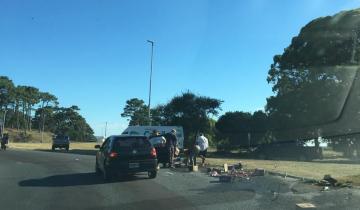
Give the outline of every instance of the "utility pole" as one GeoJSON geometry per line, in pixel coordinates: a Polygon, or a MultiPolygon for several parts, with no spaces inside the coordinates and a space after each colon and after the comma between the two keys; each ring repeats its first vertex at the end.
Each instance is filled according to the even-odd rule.
{"type": "Polygon", "coordinates": [[[149,88],[149,92],[148,109],[148,116],[149,124],[151,127],[152,122],[151,121],[151,99],[152,83],[152,79],[153,63],[153,55],[154,41],[148,40],[146,41],[151,44],[151,57],[150,74],[149,88]]]}

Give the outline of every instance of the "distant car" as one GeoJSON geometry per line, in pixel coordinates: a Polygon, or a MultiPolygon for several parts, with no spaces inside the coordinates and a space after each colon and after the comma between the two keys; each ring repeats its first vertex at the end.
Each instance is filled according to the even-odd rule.
{"type": "Polygon", "coordinates": [[[52,147],[52,151],[53,151],[57,148],[63,148],[67,150],[68,152],[70,145],[70,138],[68,136],[62,135],[55,135],[57,136],[53,137],[52,147]]]}
{"type": "Polygon", "coordinates": [[[295,141],[296,142],[279,142],[268,144],[263,144],[257,147],[251,154],[254,157],[256,157],[260,159],[284,159],[304,161],[310,161],[314,159],[322,159],[322,151],[321,147],[319,152],[316,152],[316,151],[315,147],[305,146],[295,141]]]}
{"type": "Polygon", "coordinates": [[[133,174],[141,172],[148,172],[148,177],[152,179],[157,177],[157,156],[155,148],[151,145],[146,136],[111,136],[106,139],[102,145],[97,145],[94,147],[100,150],[96,153],[96,158],[95,169],[97,174],[102,174],[105,181],[110,180],[119,174],[133,174]]]}

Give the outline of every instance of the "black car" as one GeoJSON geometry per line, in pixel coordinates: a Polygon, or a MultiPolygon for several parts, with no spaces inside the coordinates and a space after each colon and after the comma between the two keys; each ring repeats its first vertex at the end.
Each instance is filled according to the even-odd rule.
{"type": "Polygon", "coordinates": [[[103,146],[97,145],[94,147],[99,149],[96,155],[96,160],[95,169],[97,174],[103,174],[104,180],[109,180],[120,174],[124,175],[129,174],[133,174],[141,172],[148,172],[149,178],[155,178],[157,175],[157,156],[155,148],[151,145],[146,136],[109,136],[102,145],[103,146]]]}
{"type": "Polygon", "coordinates": [[[69,136],[63,135],[57,135],[53,137],[52,145],[52,149],[53,151],[57,148],[63,148],[67,150],[69,150],[70,144],[70,140],[69,136]]]}

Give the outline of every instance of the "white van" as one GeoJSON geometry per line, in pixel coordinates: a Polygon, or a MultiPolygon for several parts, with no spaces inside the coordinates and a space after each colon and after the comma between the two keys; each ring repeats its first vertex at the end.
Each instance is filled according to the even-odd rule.
{"type": "Polygon", "coordinates": [[[180,149],[183,149],[184,143],[184,135],[183,128],[180,126],[129,126],[129,127],[125,129],[122,133],[122,135],[143,135],[149,137],[152,133],[154,130],[158,131],[163,135],[167,133],[171,132],[172,128],[176,130],[176,134],[178,141],[178,145],[180,149]]]}

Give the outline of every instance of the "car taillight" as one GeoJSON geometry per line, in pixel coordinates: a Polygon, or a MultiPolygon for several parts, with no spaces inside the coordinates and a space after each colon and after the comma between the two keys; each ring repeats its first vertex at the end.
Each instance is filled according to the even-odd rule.
{"type": "Polygon", "coordinates": [[[151,152],[151,156],[154,157],[158,156],[157,155],[156,150],[155,148],[152,148],[151,152]]]}
{"type": "Polygon", "coordinates": [[[114,158],[118,156],[118,153],[114,152],[111,152],[109,155],[109,157],[114,158]]]}

